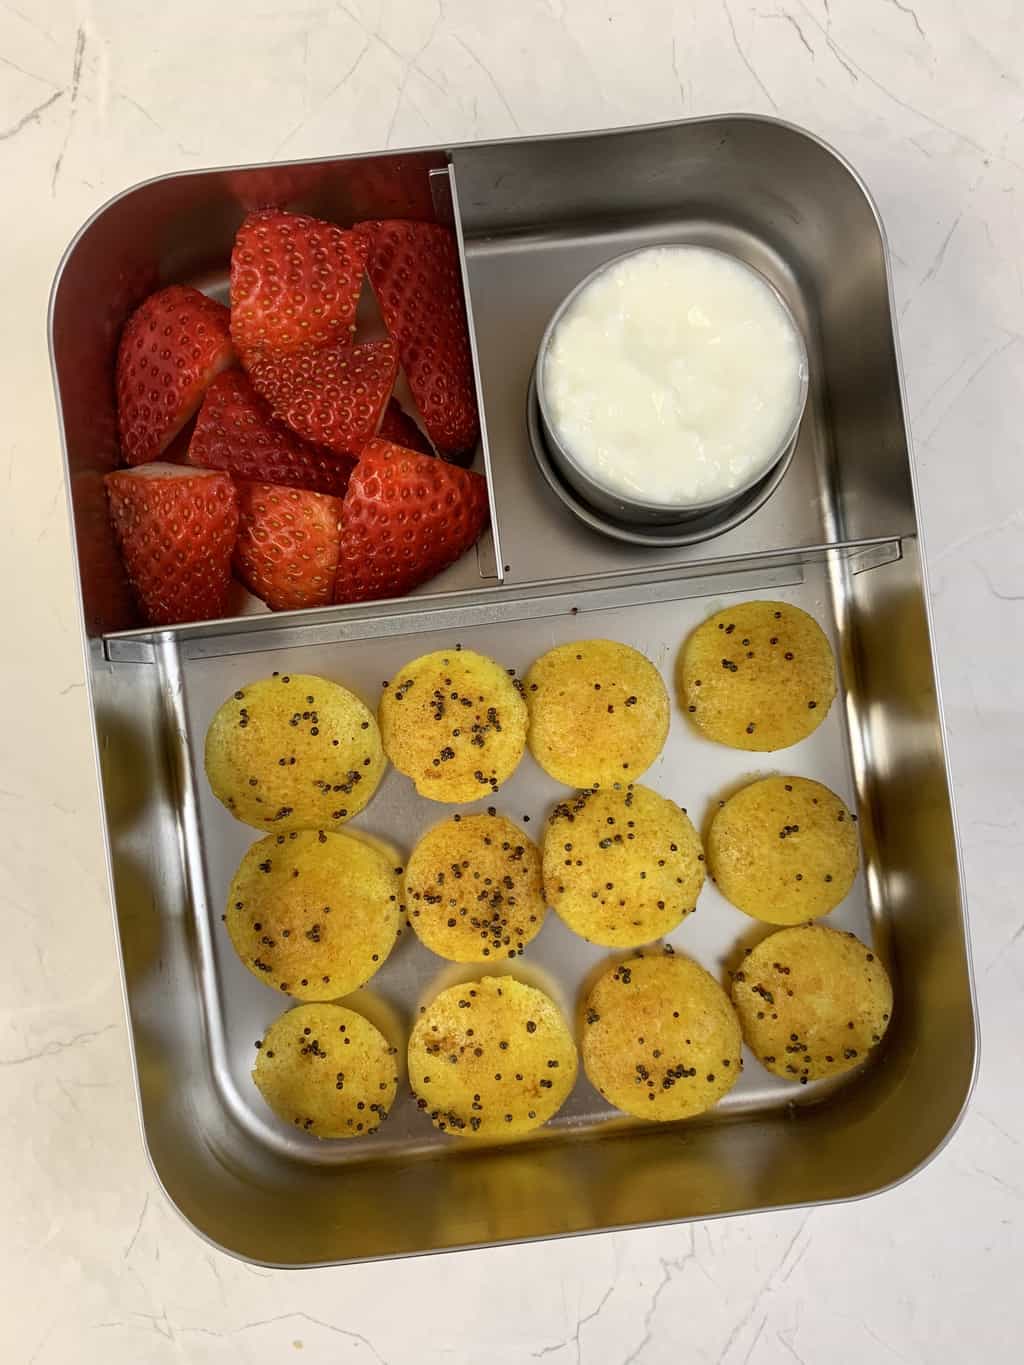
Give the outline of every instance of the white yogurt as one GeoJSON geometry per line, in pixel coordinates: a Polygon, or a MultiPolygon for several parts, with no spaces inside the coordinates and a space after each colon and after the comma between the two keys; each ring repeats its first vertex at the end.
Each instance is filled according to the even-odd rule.
{"type": "Polygon", "coordinates": [[[648,503],[681,507],[716,500],[753,482],[773,461],[797,422],[807,363],[802,340],[787,310],[761,275],[733,257],[703,247],[667,246],[640,250],[607,267],[579,292],[558,322],[548,344],[543,379],[546,417],[567,453],[585,474],[607,491],[648,503]]]}

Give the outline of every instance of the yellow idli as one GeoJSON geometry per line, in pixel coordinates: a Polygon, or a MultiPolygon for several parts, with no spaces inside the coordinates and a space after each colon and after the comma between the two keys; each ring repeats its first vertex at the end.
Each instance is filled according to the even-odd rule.
{"type": "Polygon", "coordinates": [[[821,784],[808,779],[788,776],[764,778],[748,785],[730,797],[716,813],[708,833],[707,850],[708,868],[722,894],[736,907],[755,918],[774,924],[793,925],[828,913],[848,895],[858,868],[858,842],[854,817],[838,796],[821,784]]]}
{"type": "Polygon", "coordinates": [[[772,751],[791,746],[811,734],[825,718],[836,692],[835,664],[830,644],[816,621],[799,608],[775,600],[737,603],[709,618],[688,637],[676,667],[680,706],[706,737],[731,747],[753,751],[772,751]]]}
{"type": "Polygon", "coordinates": [[[452,648],[422,656],[401,669],[384,688],[378,713],[384,749],[394,766],[413,781],[419,794],[441,802],[467,802],[492,793],[515,771],[525,751],[528,709],[510,673],[492,660],[474,652],[452,648]]]}
{"type": "Polygon", "coordinates": [[[686,1118],[711,1108],[735,1085],[742,1069],[740,1023],[723,988],[694,960],[671,953],[639,956],[608,968],[592,988],[586,1002],[581,1050],[585,1072],[596,1089],[617,1108],[641,1118],[663,1121],[686,1118]]]}
{"type": "Polygon", "coordinates": [[[529,1132],[549,1120],[559,1110],[575,1084],[578,1055],[568,1027],[557,1005],[543,992],[507,976],[484,978],[443,990],[421,1013],[413,1029],[408,1049],[409,1079],[420,1109],[426,1111],[437,1128],[462,1137],[505,1138],[529,1132]]]}
{"type": "Polygon", "coordinates": [[[373,1134],[387,1116],[397,1091],[396,1050],[366,1018],[350,1009],[334,1004],[305,1004],[287,1011],[270,1026],[260,1044],[252,1077],[263,1098],[279,1118],[318,1138],[349,1138],[373,1134]]]}
{"type": "Polygon", "coordinates": [[[259,829],[276,832],[303,829],[337,829],[366,806],[377,788],[386,765],[377,724],[372,713],[356,695],[338,684],[314,675],[278,673],[240,688],[217,711],[206,734],[205,763],[208,779],[215,796],[240,820],[259,829]]]}
{"type": "Polygon", "coordinates": [[[705,877],[700,840],[686,813],[668,799],[640,784],[583,792],[557,805],[550,815],[543,844],[543,874],[547,900],[570,929],[589,941],[607,946],[631,947],[643,945],[673,930],[694,908],[705,877]]]}
{"type": "Polygon", "coordinates": [[[413,929],[424,945],[440,956],[459,963],[515,958],[539,932],[546,914],[539,850],[520,828],[505,817],[492,813],[452,817],[422,836],[407,862],[404,885],[404,903],[413,929]]]}
{"type": "Polygon", "coordinates": [[[529,748],[535,760],[551,777],[572,787],[587,788],[638,778],[658,757],[669,733],[669,697],[659,672],[645,656],[625,644],[600,639],[579,641],[555,647],[536,660],[523,680],[529,715],[529,748]]]}
{"type": "Polygon", "coordinates": [[[882,1038],[889,1023],[893,1002],[890,980],[876,953],[853,935],[818,925],[803,925],[774,932],[746,955],[739,970],[733,973],[732,995],[748,1046],[763,1065],[776,1075],[803,1083],[846,1071],[860,1064],[882,1038]]]}
{"type": "Polygon", "coordinates": [[[400,868],[395,868],[384,853],[351,835],[321,831],[301,831],[264,838],[252,846],[242,860],[229,890],[225,920],[230,939],[243,964],[267,985],[303,1000],[333,1000],[356,990],[378,970],[392,950],[399,928],[400,868]]]}

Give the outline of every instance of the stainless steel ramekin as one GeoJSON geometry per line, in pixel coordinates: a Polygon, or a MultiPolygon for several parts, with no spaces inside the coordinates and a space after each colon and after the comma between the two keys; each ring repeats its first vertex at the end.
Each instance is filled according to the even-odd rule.
{"type": "Polygon", "coordinates": [[[759,506],[778,484],[771,476],[791,457],[797,443],[809,385],[808,355],[802,332],[784,298],[768,279],[739,258],[711,247],[666,243],[645,247],[616,256],[585,276],[560,304],[547,324],[538,351],[534,380],[540,428],[547,454],[562,482],[594,512],[615,525],[640,528],[647,527],[683,526],[694,521],[712,529],[704,534],[713,534],[720,513],[721,520],[735,525],[734,514],[743,507],[746,516],[755,508],[746,504],[760,493],[759,506]],[[792,325],[800,347],[800,390],[792,423],[772,459],[743,484],[714,499],[697,502],[658,503],[632,498],[603,484],[582,468],[561,439],[551,416],[545,390],[546,361],[551,342],[560,322],[579,296],[597,277],[628,258],[667,247],[671,249],[712,251],[747,267],[772,291],[792,325]]]}

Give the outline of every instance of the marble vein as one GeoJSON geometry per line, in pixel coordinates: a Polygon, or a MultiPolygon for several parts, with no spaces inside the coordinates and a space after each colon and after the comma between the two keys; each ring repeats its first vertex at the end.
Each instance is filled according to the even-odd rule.
{"type": "Polygon", "coordinates": [[[119,1028],[120,1024],[112,1023],[98,1029],[81,1032],[63,1040],[52,1040],[40,1049],[10,1058],[0,1058],[0,1067],[17,1067],[44,1058],[62,1053],[70,1049],[82,1046],[111,1031],[119,1028]]]}
{"type": "Polygon", "coordinates": [[[523,132],[518,119],[506,95],[490,69],[473,49],[466,43],[462,37],[456,34],[454,40],[456,45],[460,47],[485,76],[507,113],[516,131],[523,132]]]}
{"type": "Polygon", "coordinates": [[[149,1193],[148,1190],[144,1197],[143,1202],[135,1228],[131,1237],[122,1254],[122,1261],[126,1261],[130,1255],[136,1243],[141,1231],[143,1223],[145,1219],[149,1204],[149,1193]]]}
{"type": "Polygon", "coordinates": [[[534,1358],[541,1358],[559,1351],[570,1345],[575,1345],[577,1365],[580,1365],[582,1349],[581,1342],[581,1334],[584,1327],[598,1318],[614,1292],[616,1285],[614,1280],[608,1287],[594,1309],[585,1315],[578,1316],[574,1332],[563,1340],[541,1348],[531,1353],[534,1358]]]}
{"type": "Polygon", "coordinates": [[[654,1289],[644,1313],[642,1337],[639,1343],[623,1360],[622,1365],[633,1365],[653,1338],[653,1323],[662,1295],[668,1287],[674,1274],[682,1273],[688,1263],[696,1259],[695,1240],[693,1225],[688,1224],[687,1231],[689,1241],[688,1250],[679,1258],[658,1257],[661,1271],[661,1279],[654,1289]]]}
{"type": "Polygon", "coordinates": [[[57,183],[70,140],[76,117],[86,46],[86,34],[84,26],[80,26],[77,30],[73,58],[67,123],[63,140],[53,166],[50,189],[51,197],[55,195],[57,183]]]}
{"type": "Polygon", "coordinates": [[[30,15],[15,6],[5,3],[0,6],[6,13],[10,13],[56,48],[57,44],[51,32],[30,15]]]}
{"type": "Polygon", "coordinates": [[[62,98],[64,91],[59,90],[30,110],[7,129],[0,131],[0,141],[5,141],[14,137],[30,124],[38,124],[44,112],[62,98]]]}
{"type": "Polygon", "coordinates": [[[898,0],[886,0],[886,2],[910,18],[917,31],[919,36],[923,39],[926,37],[925,32],[920,22],[918,15],[914,9],[898,0]]]}
{"type": "Polygon", "coordinates": [[[9,68],[30,79],[42,84],[47,85],[54,86],[54,82],[48,78],[40,75],[24,67],[10,58],[0,54],[0,64],[9,68]]]}
{"type": "Polygon", "coordinates": [[[722,6],[728,23],[733,45],[742,62],[774,110],[778,111],[778,105],[753,65],[739,41],[733,17],[727,0],[722,0],[722,6]]]}
{"type": "Polygon", "coordinates": [[[272,1317],[242,1324],[234,1330],[233,1335],[239,1334],[293,1319],[298,1319],[355,1342],[367,1348],[381,1365],[388,1365],[387,1361],[379,1352],[367,1336],[361,1333],[344,1328],[299,1310],[295,1310],[272,1317]]]}
{"type": "Polygon", "coordinates": [[[775,1335],[777,1340],[782,1347],[797,1363],[797,1365],[808,1365],[796,1350],[791,1341],[782,1331],[777,1331],[775,1335]]]}

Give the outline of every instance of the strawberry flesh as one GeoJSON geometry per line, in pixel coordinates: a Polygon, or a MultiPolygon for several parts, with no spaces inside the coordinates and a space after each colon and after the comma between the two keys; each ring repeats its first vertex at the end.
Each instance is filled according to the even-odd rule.
{"type": "Polygon", "coordinates": [[[249,213],[236,235],[231,260],[231,333],[242,359],[255,347],[284,352],[314,346],[350,344],[355,328],[356,312],[363,281],[368,245],[362,235],[322,220],[271,208],[249,213]]]}
{"type": "Polygon", "coordinates": [[[353,461],[322,447],[305,441],[275,417],[269,403],[256,391],[242,370],[234,369],[219,376],[210,387],[202,404],[186,457],[188,464],[209,469],[222,469],[243,480],[305,488],[339,496],[345,493],[353,461]]]}
{"type": "Polygon", "coordinates": [[[453,563],[475,543],[489,519],[485,478],[438,459],[416,453],[377,438],[366,445],[350,480],[343,507],[340,557],[334,593],[335,602],[351,602],[401,596],[453,563]]]}
{"type": "Polygon", "coordinates": [[[401,406],[393,396],[386,406],[377,435],[381,438],[410,450],[432,456],[434,452],[429,442],[414,420],[401,406]]]}
{"type": "Polygon", "coordinates": [[[216,376],[235,362],[227,308],[189,287],[173,285],[148,297],[129,319],[122,332],[116,366],[118,416],[123,457],[133,466],[158,459],[198,408],[206,390],[216,376]]]}
{"type": "Polygon", "coordinates": [[[331,602],[339,556],[342,503],[340,498],[297,488],[250,482],[239,485],[240,524],[234,559],[235,573],[245,586],[274,610],[289,610],[322,605],[331,602]]]}
{"type": "Polygon", "coordinates": [[[371,243],[366,267],[387,329],[398,345],[401,363],[429,438],[443,455],[455,457],[471,452],[480,433],[471,352],[456,241],[450,229],[440,224],[409,220],[384,220],[358,224],[356,230],[371,243]]]}
{"type": "Polygon", "coordinates": [[[355,456],[377,431],[397,375],[398,359],[395,344],[388,339],[351,346],[310,346],[287,352],[265,348],[246,353],[245,362],[253,386],[267,399],[276,416],[304,439],[342,455],[355,456]]]}
{"type": "Polygon", "coordinates": [[[164,625],[215,618],[225,613],[231,580],[231,560],[238,531],[238,502],[234,484],[227,473],[192,469],[163,463],[150,463],[138,469],[117,471],[106,476],[111,518],[128,575],[149,624],[164,625]]]}

